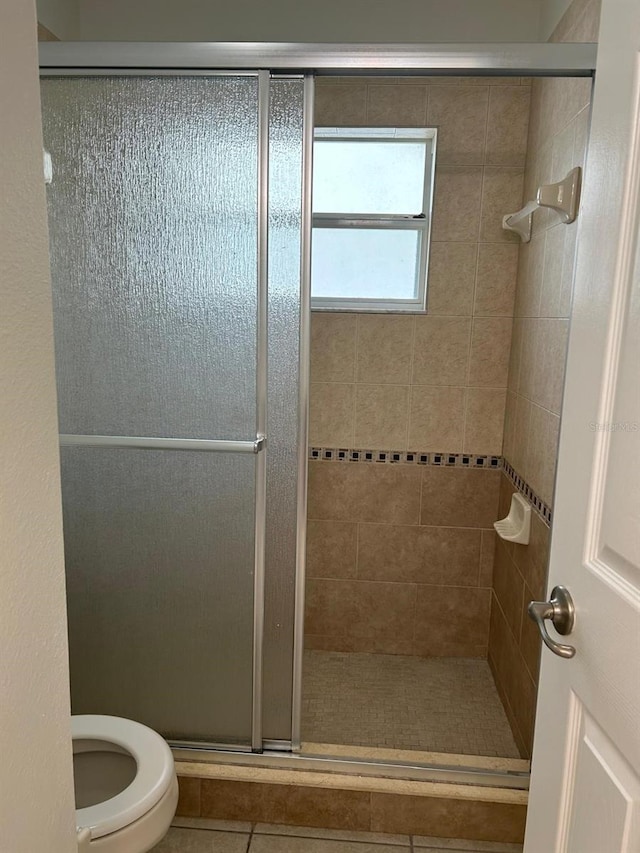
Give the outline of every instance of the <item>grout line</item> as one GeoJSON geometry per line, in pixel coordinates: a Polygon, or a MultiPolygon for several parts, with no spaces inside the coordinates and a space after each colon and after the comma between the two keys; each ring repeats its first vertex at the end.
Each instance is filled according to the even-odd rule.
{"type": "Polygon", "coordinates": [[[413,396],[414,378],[415,358],[415,354],[417,334],[417,317],[414,315],[412,326],[411,351],[411,355],[409,373],[409,388],[407,404],[407,418],[406,441],[406,450],[409,451],[409,439],[411,431],[411,419],[413,396]]]}
{"type": "Polygon", "coordinates": [[[487,86],[487,106],[485,116],[485,125],[483,145],[482,160],[483,165],[486,165],[486,162],[488,154],[488,139],[490,127],[489,117],[491,112],[492,89],[496,87],[487,86]]]}

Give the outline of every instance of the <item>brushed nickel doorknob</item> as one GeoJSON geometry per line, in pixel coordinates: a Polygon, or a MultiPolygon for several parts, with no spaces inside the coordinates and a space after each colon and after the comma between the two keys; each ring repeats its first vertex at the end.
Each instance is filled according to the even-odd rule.
{"type": "Polygon", "coordinates": [[[545,620],[550,620],[559,634],[567,635],[572,632],[575,621],[575,610],[572,598],[567,589],[562,586],[556,586],[552,591],[550,600],[545,602],[531,601],[528,606],[528,615],[537,625],[545,645],[558,656],[565,658],[571,658],[575,656],[577,650],[572,646],[559,643],[550,637],[545,624],[545,620]]]}

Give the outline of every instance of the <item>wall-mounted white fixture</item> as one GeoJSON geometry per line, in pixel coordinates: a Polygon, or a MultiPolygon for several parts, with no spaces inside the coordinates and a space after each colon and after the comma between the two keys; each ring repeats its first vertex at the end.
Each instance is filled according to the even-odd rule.
{"type": "Polygon", "coordinates": [[[53,176],[52,159],[50,153],[43,148],[43,162],[44,176],[45,184],[51,184],[53,176]]]}
{"type": "Polygon", "coordinates": [[[494,522],[494,527],[499,536],[504,540],[526,545],[529,543],[531,522],[531,505],[518,493],[514,493],[512,496],[510,509],[507,517],[501,520],[494,522]]]}
{"type": "Polygon", "coordinates": [[[529,202],[518,212],[503,216],[502,228],[519,234],[523,242],[530,242],[531,238],[533,214],[536,210],[542,207],[549,208],[555,211],[560,217],[561,222],[567,224],[575,220],[578,208],[581,174],[581,167],[576,167],[567,174],[564,180],[556,183],[539,187],[536,195],[536,199],[529,202]]]}

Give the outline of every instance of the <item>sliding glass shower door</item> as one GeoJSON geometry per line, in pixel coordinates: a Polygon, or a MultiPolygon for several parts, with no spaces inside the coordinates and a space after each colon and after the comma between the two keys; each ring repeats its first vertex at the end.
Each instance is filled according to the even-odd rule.
{"type": "MultiPolygon", "coordinates": [[[[144,722],[172,739],[259,747],[261,743],[262,627],[267,484],[264,433],[267,413],[267,220],[275,215],[265,198],[269,157],[269,75],[55,77],[42,80],[44,140],[53,162],[54,179],[48,191],[56,340],[73,713],[114,713],[144,722]]],[[[293,192],[280,216],[288,220],[285,268],[299,270],[300,195],[293,192]]],[[[285,326],[298,337],[299,285],[288,282],[285,326]]],[[[302,131],[285,150],[293,175],[301,173],[302,131]]],[[[302,111],[302,79],[291,100],[295,114],[302,111]]],[[[289,355],[296,385],[297,350],[289,355]]]]}

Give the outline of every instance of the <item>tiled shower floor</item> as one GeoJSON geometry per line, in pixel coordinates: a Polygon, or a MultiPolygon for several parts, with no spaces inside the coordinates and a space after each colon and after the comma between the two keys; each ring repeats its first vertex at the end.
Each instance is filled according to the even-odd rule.
{"type": "Polygon", "coordinates": [[[304,661],[302,715],[302,740],[308,742],[518,758],[519,754],[487,662],[479,659],[441,658],[426,659],[406,656],[315,651],[306,651],[304,661]]]}

